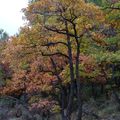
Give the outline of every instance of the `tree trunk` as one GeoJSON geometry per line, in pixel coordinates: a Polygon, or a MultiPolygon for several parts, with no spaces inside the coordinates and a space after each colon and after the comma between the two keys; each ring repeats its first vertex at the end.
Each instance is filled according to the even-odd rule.
{"type": "Polygon", "coordinates": [[[67,38],[68,50],[69,62],[70,76],[71,84],[70,88],[70,92],[68,104],[66,111],[66,114],[67,120],[70,120],[71,119],[71,115],[72,107],[74,97],[73,93],[74,95],[74,70],[73,63],[72,52],[72,48],[69,34],[68,33],[68,24],[66,20],[65,22],[66,30],[67,38]]]}
{"type": "Polygon", "coordinates": [[[77,90],[78,104],[78,108],[77,119],[75,120],[82,120],[82,85],[80,80],[79,69],[79,63],[80,49],[80,44],[77,44],[77,50],[76,63],[76,78],[77,86],[77,90]]]}
{"type": "Polygon", "coordinates": [[[75,63],[76,67],[76,71],[75,72],[76,76],[77,90],[77,97],[78,101],[77,99],[78,103],[78,108],[76,120],[82,120],[82,85],[80,79],[80,73],[79,75],[80,71],[79,72],[80,68],[79,70],[80,58],[80,42],[78,38],[76,27],[76,25],[77,24],[73,23],[73,27],[75,36],[77,51],[76,49],[76,65],[75,63]]]}

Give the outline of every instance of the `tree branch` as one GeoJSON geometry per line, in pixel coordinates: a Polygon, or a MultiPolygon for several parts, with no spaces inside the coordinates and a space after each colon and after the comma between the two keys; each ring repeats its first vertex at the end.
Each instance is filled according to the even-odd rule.
{"type": "Polygon", "coordinates": [[[50,53],[46,54],[42,52],[42,55],[45,56],[50,56],[48,57],[58,55],[66,57],[68,59],[70,58],[66,55],[60,52],[52,53],[48,54],[50,53]]]}
{"type": "Polygon", "coordinates": [[[41,46],[44,46],[49,47],[50,46],[54,46],[60,44],[67,46],[68,46],[67,43],[63,42],[50,42],[41,46]]]}
{"type": "Polygon", "coordinates": [[[33,9],[32,13],[35,14],[43,15],[44,17],[44,15],[47,16],[55,16],[59,14],[60,13],[56,11],[46,12],[48,11],[43,12],[39,11],[34,11],[33,9]]]}
{"type": "Polygon", "coordinates": [[[60,30],[56,28],[52,28],[45,26],[46,29],[50,31],[54,32],[65,35],[69,35],[70,37],[74,37],[81,38],[79,37],[74,35],[74,34],[67,32],[65,31],[67,30],[60,30]]]}
{"type": "Polygon", "coordinates": [[[116,10],[120,10],[120,7],[116,7],[109,6],[105,7],[105,9],[109,9],[116,10]]]}

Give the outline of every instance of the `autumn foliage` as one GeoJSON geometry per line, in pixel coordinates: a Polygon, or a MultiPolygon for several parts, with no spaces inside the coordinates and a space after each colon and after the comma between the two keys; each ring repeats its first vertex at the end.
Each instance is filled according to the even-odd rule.
{"type": "Polygon", "coordinates": [[[62,120],[70,120],[72,113],[76,112],[76,120],[82,120],[82,104],[84,103],[84,99],[83,90],[87,87],[91,89],[90,97],[96,98],[98,96],[94,93],[98,92],[99,96],[108,92],[108,90],[112,91],[114,87],[120,88],[119,76],[120,64],[119,65],[120,57],[120,41],[119,43],[120,34],[119,32],[120,24],[118,15],[120,11],[119,5],[119,1],[113,1],[105,3],[105,5],[98,6],[99,4],[84,0],[38,0],[32,1],[28,4],[28,7],[23,9],[25,16],[29,23],[25,26],[20,29],[20,33],[16,36],[11,37],[9,41],[0,44],[1,48],[0,55],[0,79],[4,84],[0,85],[0,96],[11,96],[21,100],[24,96],[24,103],[28,105],[29,110],[33,113],[39,113],[43,117],[48,118],[52,115],[59,112],[62,116],[62,120]],[[97,85],[100,89],[100,91],[96,89],[97,85]],[[105,9],[100,9],[103,7],[105,9]]]}

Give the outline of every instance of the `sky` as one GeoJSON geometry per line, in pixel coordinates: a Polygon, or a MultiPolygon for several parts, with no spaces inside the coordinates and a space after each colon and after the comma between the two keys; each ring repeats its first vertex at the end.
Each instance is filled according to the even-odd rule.
{"type": "Polygon", "coordinates": [[[0,28],[4,29],[9,35],[13,35],[17,33],[18,33],[20,26],[22,26],[26,23],[24,22],[26,21],[22,20],[23,12],[22,14],[21,9],[26,7],[28,2],[28,0],[0,0],[0,28]]]}

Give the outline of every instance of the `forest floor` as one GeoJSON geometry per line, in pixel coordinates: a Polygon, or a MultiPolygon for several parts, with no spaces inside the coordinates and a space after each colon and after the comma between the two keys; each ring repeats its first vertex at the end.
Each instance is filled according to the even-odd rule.
{"type": "Polygon", "coordinates": [[[89,100],[91,101],[86,102],[83,106],[83,111],[85,111],[85,113],[83,115],[83,120],[120,120],[120,107],[119,103],[116,103],[118,102],[114,99],[115,98],[111,96],[111,98],[107,100],[103,97],[104,98],[100,98],[96,100],[92,99],[89,100]]]}
{"type": "MultiPolygon", "coordinates": [[[[105,97],[96,98],[98,99],[94,100],[92,97],[90,100],[85,102],[83,106],[83,120],[120,120],[120,106],[116,101],[112,95],[107,101],[105,97]]],[[[32,114],[22,105],[18,103],[16,105],[13,100],[7,99],[0,99],[0,120],[42,120],[40,116],[41,115],[36,114],[32,114]]],[[[58,115],[55,117],[50,118],[50,120],[60,120],[59,115],[58,115]]],[[[72,120],[75,120],[74,114],[72,120]]]]}

